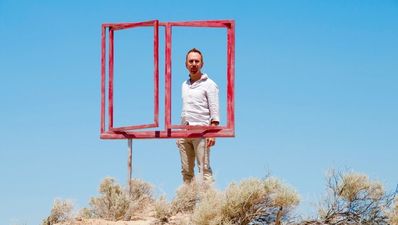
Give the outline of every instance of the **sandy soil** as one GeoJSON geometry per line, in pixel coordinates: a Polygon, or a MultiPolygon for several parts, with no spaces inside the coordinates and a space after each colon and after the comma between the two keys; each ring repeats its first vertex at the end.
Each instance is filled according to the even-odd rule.
{"type": "Polygon", "coordinates": [[[152,217],[148,217],[136,218],[135,220],[129,221],[109,221],[101,219],[78,219],[68,222],[60,223],[55,225],[162,225],[188,225],[189,223],[189,215],[183,214],[178,214],[178,215],[171,217],[169,222],[167,223],[160,223],[156,218],[152,217]]]}
{"type": "Polygon", "coordinates": [[[76,220],[69,222],[61,223],[57,225],[155,225],[156,219],[154,218],[143,218],[142,220],[128,221],[108,221],[101,219],[90,219],[76,220]]]}

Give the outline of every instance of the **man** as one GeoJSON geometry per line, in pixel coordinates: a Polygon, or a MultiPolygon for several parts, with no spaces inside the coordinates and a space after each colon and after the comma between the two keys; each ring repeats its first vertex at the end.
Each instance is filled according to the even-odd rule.
{"type": "MultiPolygon", "coordinates": [[[[218,87],[215,82],[210,79],[207,74],[201,72],[204,63],[202,54],[198,49],[194,48],[188,51],[185,64],[189,74],[189,79],[183,82],[182,87],[182,110],[181,119],[183,125],[216,126],[219,124],[219,106],[218,87]]],[[[209,151],[210,147],[215,145],[215,138],[183,138],[177,140],[177,144],[180,151],[182,170],[182,174],[184,183],[190,183],[194,176],[195,158],[196,158],[201,178],[212,183],[213,180],[211,166],[210,168],[209,151]]]]}

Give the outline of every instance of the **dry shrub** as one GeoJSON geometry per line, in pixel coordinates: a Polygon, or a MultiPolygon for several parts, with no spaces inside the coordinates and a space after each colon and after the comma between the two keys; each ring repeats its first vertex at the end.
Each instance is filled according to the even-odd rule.
{"type": "Polygon", "coordinates": [[[152,185],[144,181],[137,179],[133,179],[131,180],[130,181],[130,186],[129,195],[131,200],[134,201],[148,200],[152,200],[152,192],[153,190],[152,185]]]}
{"type": "Polygon", "coordinates": [[[91,208],[92,214],[94,218],[98,218],[115,221],[123,219],[129,207],[129,201],[128,196],[119,184],[112,178],[106,177],[102,182],[99,189],[100,197],[93,197],[89,203],[91,208]]]}
{"type": "Polygon", "coordinates": [[[199,225],[216,225],[223,224],[223,218],[221,213],[222,207],[226,204],[224,203],[225,199],[224,194],[220,192],[213,189],[209,189],[203,193],[200,203],[196,206],[192,216],[192,220],[194,224],[199,225]]]}
{"type": "Polygon", "coordinates": [[[391,210],[388,214],[390,224],[393,225],[398,225],[398,197],[395,197],[394,204],[391,210]]]}
{"type": "Polygon", "coordinates": [[[349,172],[344,174],[331,171],[327,178],[328,195],[325,201],[321,206],[319,212],[321,222],[332,225],[348,225],[352,224],[373,225],[388,225],[388,218],[385,212],[390,206],[394,195],[387,195],[379,182],[370,180],[367,176],[359,173],[349,172]]]}
{"type": "Polygon", "coordinates": [[[72,213],[73,209],[73,205],[72,201],[68,200],[64,200],[56,199],[53,204],[50,215],[47,218],[43,220],[42,225],[50,225],[63,222],[70,222],[73,217],[72,213]]]}
{"type": "Polygon", "coordinates": [[[80,209],[77,215],[77,218],[82,219],[87,219],[94,218],[92,210],[91,210],[88,208],[84,208],[80,209]]]}
{"type": "Polygon", "coordinates": [[[303,221],[296,223],[293,224],[297,225],[328,225],[315,220],[309,220],[307,221],[303,221]]]}
{"type": "Polygon", "coordinates": [[[210,188],[209,184],[208,184],[204,182],[200,182],[192,181],[191,183],[182,185],[177,191],[175,197],[171,203],[172,211],[173,214],[182,213],[189,213],[194,211],[195,205],[199,202],[200,198],[200,194],[210,188]]]}
{"type": "Polygon", "coordinates": [[[236,223],[243,223],[247,224],[253,217],[252,215],[257,211],[255,207],[260,204],[263,199],[265,200],[266,195],[266,191],[262,180],[252,178],[243,181],[238,184],[233,183],[229,185],[225,192],[225,204],[222,208],[222,212],[223,217],[236,223]]]}
{"type": "MultiPolygon", "coordinates": [[[[144,181],[136,180],[131,180],[130,183],[131,189],[122,188],[113,178],[105,178],[100,185],[100,190],[99,188],[100,196],[98,197],[93,197],[90,202],[90,209],[92,218],[100,218],[113,221],[122,220],[128,220],[139,213],[149,205],[152,201],[152,186],[144,181]]],[[[86,212],[87,215],[91,214],[86,212]]]]}
{"type": "MultiPolygon", "coordinates": [[[[283,218],[299,204],[299,196],[297,192],[290,187],[273,177],[268,177],[270,178],[265,179],[264,184],[266,192],[269,196],[270,201],[271,205],[263,205],[263,209],[260,208],[260,212],[265,210],[265,212],[270,211],[269,209],[277,209],[277,213],[275,219],[276,223],[280,222],[282,218],[283,218]]],[[[274,215],[269,214],[271,218],[274,215]]],[[[264,201],[265,204],[268,201],[264,201]]],[[[267,213],[265,214],[262,215],[267,215],[267,213]]]]}
{"type": "MultiPolygon", "coordinates": [[[[229,216],[234,223],[241,224],[246,224],[250,222],[260,222],[266,224],[279,224],[283,221],[287,221],[289,212],[291,212],[293,208],[297,206],[299,202],[299,196],[294,190],[275,178],[269,177],[263,180],[255,179],[248,180],[241,183],[235,192],[233,187],[228,193],[227,189],[227,198],[235,199],[238,203],[233,210],[228,211],[229,216]],[[242,194],[242,198],[238,197],[242,194]]],[[[227,205],[232,204],[227,201],[227,205]]]]}
{"type": "Polygon", "coordinates": [[[347,201],[352,202],[360,198],[368,198],[371,200],[377,200],[381,198],[384,194],[384,190],[382,184],[378,182],[372,181],[365,175],[351,172],[343,175],[342,180],[337,186],[338,190],[340,196],[347,201]]]}
{"type": "Polygon", "coordinates": [[[136,179],[132,179],[131,181],[130,179],[130,188],[128,192],[128,197],[130,204],[125,216],[125,219],[130,219],[134,217],[144,213],[153,203],[154,201],[152,193],[153,189],[152,185],[144,181],[136,179]]]}
{"type": "MultiPolygon", "coordinates": [[[[78,215],[81,218],[101,218],[107,220],[129,220],[138,215],[148,215],[150,209],[157,219],[154,224],[187,225],[258,225],[262,224],[279,225],[284,224],[307,225],[398,225],[398,197],[393,200],[398,190],[391,194],[386,194],[380,182],[370,180],[366,175],[352,172],[342,173],[331,171],[327,178],[328,196],[320,205],[318,217],[307,220],[300,220],[292,221],[290,214],[299,201],[298,193],[277,179],[270,177],[263,179],[253,178],[230,184],[223,192],[215,190],[205,183],[192,182],[191,184],[182,186],[178,189],[175,198],[169,204],[163,196],[155,201],[152,196],[152,185],[140,180],[130,180],[130,189],[123,188],[112,178],[105,178],[99,188],[100,195],[91,199],[89,208],[83,208],[78,215]]],[[[43,225],[50,225],[58,223],[71,224],[73,204],[67,200],[55,200],[49,217],[43,221],[43,225]]]]}
{"type": "Polygon", "coordinates": [[[286,217],[290,210],[298,204],[299,198],[296,192],[279,181],[273,178],[268,178],[263,180],[251,178],[243,181],[238,184],[232,183],[225,191],[225,193],[221,194],[214,191],[208,191],[197,206],[194,213],[193,218],[194,224],[202,225],[209,224],[247,224],[254,220],[260,220],[266,224],[277,223],[287,219],[286,217]]]}
{"type": "Polygon", "coordinates": [[[154,204],[155,213],[155,217],[162,223],[168,222],[172,214],[171,209],[171,205],[169,204],[164,196],[161,196],[154,204]]]}

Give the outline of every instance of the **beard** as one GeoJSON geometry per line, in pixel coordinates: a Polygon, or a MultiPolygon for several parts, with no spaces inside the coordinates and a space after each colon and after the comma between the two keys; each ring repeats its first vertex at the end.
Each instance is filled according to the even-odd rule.
{"type": "Polygon", "coordinates": [[[196,68],[191,68],[190,71],[192,74],[196,74],[198,71],[198,69],[196,68]]]}

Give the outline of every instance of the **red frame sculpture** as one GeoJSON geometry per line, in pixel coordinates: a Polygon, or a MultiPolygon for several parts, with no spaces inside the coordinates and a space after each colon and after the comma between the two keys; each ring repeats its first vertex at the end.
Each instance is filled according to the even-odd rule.
{"type": "Polygon", "coordinates": [[[102,24],[101,43],[101,112],[100,139],[139,139],[162,138],[212,137],[235,137],[235,131],[234,101],[235,55],[235,24],[233,20],[188,21],[186,22],[160,22],[157,20],[133,23],[110,23],[102,24]],[[171,64],[172,26],[198,27],[223,28],[227,28],[227,126],[193,126],[175,125],[171,124],[171,79],[172,81],[171,64]],[[113,127],[113,89],[114,67],[114,31],[144,26],[154,26],[154,32],[154,107],[154,123],[138,125],[119,127],[113,127]],[[145,131],[140,129],[159,127],[159,52],[159,26],[165,27],[165,102],[165,128],[162,130],[155,130],[145,131]],[[107,112],[108,121],[108,125],[106,130],[106,95],[108,98],[108,108],[107,112]],[[106,57],[106,40],[108,37],[108,60],[106,57]],[[106,80],[108,80],[108,88],[106,91],[106,80]],[[106,63],[108,63],[108,73],[106,70],[106,63]]]}

